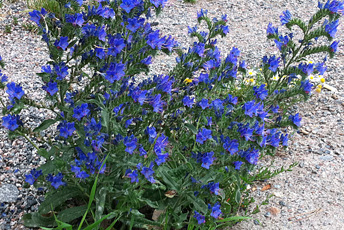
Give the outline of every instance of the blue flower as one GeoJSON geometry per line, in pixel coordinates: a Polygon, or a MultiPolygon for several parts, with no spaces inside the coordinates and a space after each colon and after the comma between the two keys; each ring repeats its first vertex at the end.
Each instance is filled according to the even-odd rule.
{"type": "Polygon", "coordinates": [[[153,111],[159,113],[161,113],[163,110],[163,106],[166,105],[166,102],[162,100],[161,99],[161,94],[158,94],[154,96],[150,101],[150,103],[153,107],[153,111]]]}
{"type": "Polygon", "coordinates": [[[272,146],[276,148],[279,146],[280,139],[279,137],[279,133],[275,133],[277,134],[271,135],[268,137],[268,143],[272,146]]]}
{"type": "Polygon", "coordinates": [[[210,165],[212,165],[214,160],[217,158],[213,157],[214,153],[213,150],[212,152],[208,152],[203,154],[202,159],[202,165],[200,165],[204,168],[209,169],[210,165]]]}
{"type": "Polygon", "coordinates": [[[213,59],[212,59],[208,61],[203,64],[203,68],[206,70],[209,70],[214,69],[220,66],[221,62],[220,64],[220,61],[217,61],[213,59]]]}
{"type": "MultiPolygon", "coordinates": [[[[333,13],[342,13],[343,15],[344,7],[344,3],[339,1],[333,0],[335,1],[330,2],[330,0],[328,0],[324,7],[324,9],[329,9],[333,15],[333,13]]],[[[322,5],[319,1],[319,6],[323,6],[322,5]]],[[[318,7],[321,8],[323,7],[318,7]]]]}
{"type": "Polygon", "coordinates": [[[276,72],[279,65],[280,58],[276,59],[275,55],[271,57],[270,57],[268,61],[269,66],[270,64],[269,68],[271,71],[276,72]]]}
{"type": "Polygon", "coordinates": [[[140,1],[138,0],[123,0],[121,4],[120,3],[120,7],[124,10],[125,10],[126,13],[130,13],[131,10],[140,4],[140,1]]]}
{"type": "Polygon", "coordinates": [[[283,38],[283,36],[279,36],[279,40],[276,39],[274,40],[276,45],[280,51],[282,51],[282,47],[286,47],[289,41],[289,40],[288,36],[284,36],[283,38]]]}
{"type": "Polygon", "coordinates": [[[40,26],[40,21],[41,17],[40,14],[42,14],[38,11],[36,10],[31,11],[33,12],[29,12],[30,18],[31,16],[30,20],[34,22],[39,26],[40,26]]]}
{"type": "Polygon", "coordinates": [[[245,60],[244,60],[239,63],[239,67],[243,69],[246,69],[247,67],[245,60]]]}
{"type": "Polygon", "coordinates": [[[240,50],[238,48],[234,47],[233,47],[231,51],[230,52],[230,53],[226,58],[225,62],[226,64],[231,63],[234,65],[237,65],[238,58],[240,55],[240,50]]]}
{"type": "Polygon", "coordinates": [[[50,173],[47,177],[47,180],[50,181],[52,186],[56,189],[57,189],[61,186],[65,186],[66,184],[66,183],[62,181],[63,177],[62,173],[58,173],[58,175],[54,176],[53,177],[50,173]]]}
{"type": "Polygon", "coordinates": [[[251,101],[249,101],[244,104],[243,108],[245,111],[245,115],[246,115],[252,118],[254,114],[256,117],[258,114],[258,110],[261,104],[262,103],[255,104],[255,101],[253,100],[251,101]]]}
{"type": "Polygon", "coordinates": [[[90,111],[88,108],[88,104],[86,103],[85,103],[80,106],[76,106],[78,107],[74,108],[73,113],[74,111],[73,117],[80,121],[83,117],[85,117],[89,115],[90,111]]]}
{"type": "MultiPolygon", "coordinates": [[[[1,83],[4,83],[8,81],[8,77],[6,75],[2,75],[0,71],[0,76],[1,76],[1,83]]],[[[1,71],[1,70],[0,70],[1,71]]]]}
{"type": "Polygon", "coordinates": [[[11,100],[12,99],[16,98],[20,100],[23,95],[24,95],[24,91],[23,91],[21,86],[19,85],[21,84],[16,84],[13,82],[11,82],[7,84],[7,88],[6,92],[9,96],[11,100]]]}
{"type": "Polygon", "coordinates": [[[154,150],[157,155],[161,155],[165,150],[166,145],[167,147],[168,141],[168,137],[166,137],[162,132],[161,136],[158,137],[154,146],[154,150]]]}
{"type": "Polygon", "coordinates": [[[196,33],[198,28],[197,29],[197,25],[193,27],[188,26],[188,34],[196,33]]]}
{"type": "Polygon", "coordinates": [[[163,8],[165,4],[167,1],[168,0],[150,0],[151,3],[157,8],[160,6],[163,8]]]}
{"type": "Polygon", "coordinates": [[[51,82],[51,81],[47,83],[48,84],[42,87],[45,91],[46,91],[52,96],[56,93],[58,92],[57,82],[51,82]]]}
{"type": "Polygon", "coordinates": [[[278,28],[273,27],[271,22],[270,24],[269,22],[267,29],[267,35],[276,35],[274,34],[278,35],[278,28]]]}
{"type": "Polygon", "coordinates": [[[207,84],[209,84],[210,83],[209,74],[205,73],[201,73],[198,79],[200,81],[198,82],[203,82],[207,84]]]}
{"type": "Polygon", "coordinates": [[[32,169],[30,173],[30,174],[25,175],[26,179],[24,180],[31,185],[35,184],[34,183],[41,174],[42,176],[42,170],[38,170],[38,172],[36,169],[32,169]]]}
{"type": "Polygon", "coordinates": [[[334,53],[338,52],[337,51],[337,49],[339,42],[339,41],[334,41],[330,46],[331,51],[334,53]]]}
{"type": "Polygon", "coordinates": [[[160,51],[163,44],[164,44],[165,40],[164,38],[159,38],[159,30],[157,30],[153,32],[149,34],[148,33],[148,37],[147,44],[153,49],[158,48],[160,51]]]}
{"type": "Polygon", "coordinates": [[[223,144],[223,148],[229,152],[230,152],[231,155],[235,154],[238,150],[239,144],[237,140],[231,140],[229,139],[231,138],[227,137],[226,136],[225,141],[223,144]]]}
{"type": "Polygon", "coordinates": [[[143,174],[148,181],[152,183],[155,183],[155,180],[153,176],[154,172],[154,170],[152,169],[154,165],[154,162],[151,162],[149,169],[148,167],[142,167],[141,174],[143,174]]]}
{"type": "Polygon", "coordinates": [[[66,14],[65,16],[66,20],[66,21],[70,23],[74,26],[79,25],[77,26],[82,27],[83,23],[85,22],[83,18],[83,14],[81,13],[77,13],[73,15],[66,14]]]}
{"type": "Polygon", "coordinates": [[[61,136],[65,138],[69,138],[67,137],[72,136],[73,132],[76,130],[74,126],[74,122],[68,123],[65,121],[64,121],[60,123],[58,127],[60,132],[60,136],[61,136]]]}
{"type": "Polygon", "coordinates": [[[211,135],[212,131],[211,130],[204,128],[202,130],[197,133],[196,138],[196,142],[200,143],[201,144],[202,144],[207,140],[213,137],[211,135]]]}
{"type": "Polygon", "coordinates": [[[75,0],[79,5],[80,7],[83,3],[83,0],[75,0]]]}
{"type": "Polygon", "coordinates": [[[212,208],[210,204],[208,204],[208,208],[212,210],[210,211],[212,211],[210,215],[216,219],[219,218],[219,217],[222,213],[221,208],[220,210],[221,206],[220,203],[216,202],[218,203],[214,204],[214,205],[212,208]]]}
{"type": "Polygon", "coordinates": [[[154,143],[155,139],[157,136],[157,135],[155,127],[147,127],[146,129],[146,133],[147,133],[149,137],[149,141],[151,144],[154,143]]]}
{"type": "Polygon", "coordinates": [[[223,101],[220,99],[216,99],[212,101],[211,105],[215,112],[215,114],[217,117],[221,117],[224,112],[224,110],[223,101]]]}
{"type": "Polygon", "coordinates": [[[145,20],[142,18],[137,18],[138,17],[131,19],[132,18],[128,18],[128,25],[125,27],[129,30],[133,33],[134,33],[141,27],[142,27],[145,20]]]}
{"type": "Polygon", "coordinates": [[[142,60],[141,61],[142,64],[148,65],[152,64],[152,56],[148,56],[148,57],[142,60]]]}
{"type": "Polygon", "coordinates": [[[125,46],[124,39],[122,38],[117,38],[114,36],[109,35],[109,39],[108,43],[110,47],[108,49],[107,55],[111,55],[115,56],[122,51],[125,46]]]}
{"type": "Polygon", "coordinates": [[[292,16],[290,12],[287,10],[282,13],[284,14],[280,16],[280,20],[282,24],[282,25],[286,24],[290,21],[292,16]]]}
{"type": "Polygon", "coordinates": [[[246,125],[238,128],[239,133],[240,131],[241,137],[244,137],[246,141],[251,140],[251,138],[253,134],[254,129],[252,127],[251,129],[248,122],[246,125]]]}
{"type": "Polygon", "coordinates": [[[106,19],[109,18],[113,18],[115,17],[115,13],[114,9],[106,7],[102,7],[102,6],[100,3],[99,6],[97,10],[97,14],[102,17],[106,19]]]}
{"type": "Polygon", "coordinates": [[[2,117],[3,124],[2,122],[2,124],[3,126],[11,131],[13,131],[18,128],[21,123],[19,115],[13,115],[9,114],[9,115],[2,117]]]}
{"type": "Polygon", "coordinates": [[[131,179],[131,183],[138,183],[139,181],[138,174],[137,170],[133,170],[133,172],[131,169],[127,169],[129,170],[126,170],[125,176],[131,179]]]}
{"type": "Polygon", "coordinates": [[[194,218],[196,218],[198,222],[198,224],[202,224],[205,223],[205,216],[202,215],[196,211],[194,211],[195,215],[194,213],[194,218]]]}
{"type": "Polygon", "coordinates": [[[249,163],[253,165],[257,165],[259,157],[259,150],[254,149],[252,150],[250,149],[246,151],[244,155],[245,158],[248,162],[249,163]]]}
{"type": "Polygon", "coordinates": [[[68,37],[60,37],[60,39],[55,41],[54,45],[59,49],[66,50],[66,48],[67,48],[69,44],[68,41],[68,37]]]}
{"type": "Polygon", "coordinates": [[[208,12],[208,10],[204,10],[202,8],[200,12],[197,11],[197,18],[200,19],[202,17],[206,17],[208,12]]]}
{"type": "Polygon", "coordinates": [[[271,110],[273,113],[277,113],[280,111],[278,111],[280,107],[277,105],[275,106],[271,106],[271,110]]]}
{"type": "Polygon", "coordinates": [[[68,68],[64,62],[59,63],[61,64],[55,64],[54,66],[54,70],[57,76],[56,80],[63,80],[68,74],[68,68]]]}
{"type": "Polygon", "coordinates": [[[302,119],[303,118],[299,117],[299,113],[298,113],[294,115],[290,115],[289,117],[289,121],[290,119],[297,127],[301,126],[301,123],[300,123],[302,119]]]}
{"type": "Polygon", "coordinates": [[[328,24],[326,20],[325,25],[325,31],[333,38],[334,38],[337,31],[337,28],[339,24],[339,20],[337,18],[337,20],[332,22],[328,24]]]}
{"type": "Polygon", "coordinates": [[[77,166],[71,165],[71,171],[75,173],[76,178],[84,179],[89,177],[89,176],[85,171],[81,171],[81,168],[77,166]]]}
{"type": "Polygon", "coordinates": [[[121,79],[125,74],[124,69],[125,71],[125,65],[121,63],[111,63],[109,68],[106,72],[105,79],[108,80],[111,84],[115,82],[113,81],[117,81],[121,79]]]}
{"type": "Polygon", "coordinates": [[[235,167],[235,170],[240,170],[240,168],[243,163],[242,161],[234,161],[233,163],[235,167]]]}
{"type": "Polygon", "coordinates": [[[282,145],[284,146],[288,146],[288,136],[289,134],[282,135],[284,134],[282,134],[280,139],[282,140],[282,145]]]}
{"type": "Polygon", "coordinates": [[[219,195],[220,188],[219,187],[219,183],[210,182],[208,185],[210,191],[216,195],[219,195]]]}
{"type": "Polygon", "coordinates": [[[208,99],[203,98],[198,104],[203,110],[209,107],[208,100],[208,99]]]}
{"type": "Polygon", "coordinates": [[[255,86],[254,88],[253,86],[254,94],[255,96],[260,99],[263,100],[268,96],[268,90],[265,89],[265,84],[262,84],[259,88],[255,86]]]}
{"type": "Polygon", "coordinates": [[[199,57],[204,57],[205,45],[204,43],[198,43],[194,42],[193,47],[191,51],[192,53],[196,53],[199,57]]]}
{"type": "Polygon", "coordinates": [[[100,59],[104,59],[106,56],[104,49],[101,47],[97,47],[96,49],[95,47],[96,57],[98,57],[100,59]]]}
{"type": "Polygon", "coordinates": [[[194,97],[185,96],[183,99],[183,103],[185,107],[186,106],[190,108],[192,108],[192,107],[194,103],[194,97]]]}
{"type": "Polygon", "coordinates": [[[131,137],[125,137],[123,143],[126,147],[125,151],[129,153],[130,154],[132,154],[133,153],[137,146],[137,137],[136,139],[134,135],[129,136],[131,137]]]}
{"type": "Polygon", "coordinates": [[[304,80],[306,81],[301,81],[300,89],[301,87],[305,92],[305,93],[309,94],[310,93],[313,86],[314,85],[310,83],[309,80],[304,80]]]}

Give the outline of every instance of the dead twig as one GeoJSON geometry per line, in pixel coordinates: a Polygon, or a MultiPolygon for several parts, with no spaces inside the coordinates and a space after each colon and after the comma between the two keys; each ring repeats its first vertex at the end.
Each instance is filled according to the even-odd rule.
{"type": "Polygon", "coordinates": [[[309,217],[318,213],[322,211],[321,207],[320,209],[319,207],[318,209],[308,212],[296,215],[292,217],[289,217],[288,220],[289,221],[295,222],[309,218],[309,217]],[[299,216],[304,216],[298,219],[296,218],[299,216]]]}

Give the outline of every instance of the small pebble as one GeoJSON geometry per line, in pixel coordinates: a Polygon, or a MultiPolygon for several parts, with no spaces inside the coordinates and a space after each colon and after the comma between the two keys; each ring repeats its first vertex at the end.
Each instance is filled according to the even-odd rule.
{"type": "Polygon", "coordinates": [[[267,212],[263,215],[268,218],[269,217],[271,217],[271,213],[269,212],[267,212]]]}
{"type": "Polygon", "coordinates": [[[286,206],[286,203],[283,201],[279,201],[279,204],[282,206],[286,206]]]}

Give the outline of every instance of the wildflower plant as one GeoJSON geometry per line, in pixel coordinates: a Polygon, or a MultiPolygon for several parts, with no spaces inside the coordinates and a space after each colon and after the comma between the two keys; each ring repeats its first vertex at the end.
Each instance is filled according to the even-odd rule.
{"type": "Polygon", "coordinates": [[[289,169],[282,169],[272,172],[267,168],[257,169],[258,161],[268,154],[273,155],[276,149],[288,146],[287,127],[298,128],[301,124],[301,117],[297,114],[289,114],[287,110],[291,99],[308,98],[315,87],[306,79],[309,74],[324,73],[324,63],[310,64],[302,62],[310,55],[325,51],[331,58],[337,50],[338,42],[317,46],[317,38],[324,37],[331,41],[335,34],[340,15],[343,11],[343,3],[336,1],[319,4],[319,10],[307,23],[293,17],[290,12],[284,12],[280,22],[290,30],[295,26],[302,30],[303,38],[298,44],[292,40],[292,32],[286,35],[279,34],[278,29],[269,24],[267,30],[268,38],[275,40],[281,56],[264,57],[255,84],[246,84],[244,76],[247,71],[246,62],[240,59],[240,50],[234,47],[224,59],[216,46],[218,37],[227,35],[229,31],[226,14],[219,19],[210,19],[205,9],[197,13],[198,23],[205,23],[208,31],[198,31],[197,26],[189,28],[189,34],[197,39],[185,53],[171,36],[163,36],[159,30],[154,30],[148,21],[153,11],[159,13],[167,1],[163,0],[142,1],[138,0],[102,1],[89,6],[79,1],[59,1],[62,18],[43,10],[30,12],[31,19],[36,23],[49,50],[50,59],[39,74],[46,90],[46,100],[39,103],[27,97],[21,86],[13,82],[7,83],[7,76],[1,75],[1,87],[9,97],[9,102],[1,101],[3,108],[2,126],[6,128],[12,136],[24,136],[46,160],[44,164],[28,173],[25,180],[28,184],[48,188],[45,201],[40,205],[38,212],[27,214],[24,218],[25,225],[32,227],[64,227],[81,229],[106,228],[151,228],[155,226],[167,229],[180,229],[187,226],[191,229],[219,229],[245,219],[235,215],[242,206],[247,207],[252,201],[246,188],[256,180],[265,179],[289,169]],[[178,54],[175,67],[167,75],[163,74],[140,80],[139,75],[148,74],[150,65],[158,52],[178,54]],[[32,128],[21,122],[20,113],[29,106],[50,111],[55,116],[32,128]],[[41,136],[43,130],[57,126],[54,137],[41,136]],[[279,77],[277,81],[271,80],[275,74],[279,77]],[[153,219],[153,214],[158,211],[160,215],[153,219]],[[319,26],[319,21],[326,18],[325,22],[319,26]]]}

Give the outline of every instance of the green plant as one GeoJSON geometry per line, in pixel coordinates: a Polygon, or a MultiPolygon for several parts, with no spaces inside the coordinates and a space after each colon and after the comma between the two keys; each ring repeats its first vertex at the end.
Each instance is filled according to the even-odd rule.
{"type": "Polygon", "coordinates": [[[11,34],[11,26],[9,25],[5,25],[5,29],[4,32],[9,34],[10,32],[11,34]]]}
{"type": "Polygon", "coordinates": [[[38,27],[35,25],[31,23],[23,23],[22,26],[23,29],[30,32],[34,32],[37,31],[38,27]]]}
{"type": "Polygon", "coordinates": [[[44,186],[50,188],[37,212],[26,214],[23,220],[26,226],[62,229],[126,229],[139,228],[150,229],[154,227],[162,229],[219,229],[249,218],[236,215],[241,208],[245,208],[254,201],[246,187],[258,180],[268,179],[293,167],[270,170],[269,167],[257,169],[258,161],[268,155],[273,157],[277,149],[288,146],[287,127],[297,129],[301,124],[300,114],[289,114],[288,109],[291,102],[308,99],[314,86],[308,79],[311,74],[323,74],[326,69],[323,62],[315,64],[307,63],[303,60],[315,53],[327,52],[331,58],[337,50],[338,42],[322,45],[317,44],[318,37],[322,37],[331,41],[337,31],[340,8],[319,5],[320,9],[307,23],[292,17],[288,10],[282,13],[281,21],[290,31],[292,26],[298,26],[303,32],[303,39],[297,43],[290,34],[284,36],[270,23],[267,30],[268,38],[273,39],[280,51],[280,56],[263,57],[261,70],[253,81],[244,61],[239,61],[240,51],[234,47],[225,59],[216,46],[218,36],[224,37],[228,33],[227,16],[223,15],[221,19],[209,18],[205,9],[197,13],[198,22],[206,25],[207,31],[199,31],[197,27],[189,27],[189,35],[197,39],[189,49],[181,49],[171,36],[163,36],[146,21],[153,10],[158,14],[165,4],[165,0],[136,1],[130,0],[102,2],[94,6],[82,6],[83,1],[73,2],[59,1],[60,18],[43,9],[30,12],[31,19],[36,23],[48,48],[50,59],[39,74],[46,90],[46,101],[38,102],[28,98],[21,86],[2,77],[0,88],[5,89],[9,99],[7,103],[0,98],[3,109],[3,126],[9,130],[10,137],[23,136],[36,148],[38,154],[47,160],[43,165],[27,174],[25,181],[38,187],[44,186]],[[149,67],[155,55],[162,52],[168,54],[177,52],[176,65],[167,75],[159,75],[141,79],[136,77],[149,74],[149,67]],[[31,129],[21,121],[20,112],[29,107],[49,110],[54,116],[31,129]],[[42,135],[49,128],[54,129],[54,137],[42,135]],[[316,27],[314,23],[321,22],[324,18],[329,19],[316,27]],[[152,219],[155,212],[161,213],[152,219]]]}
{"type": "Polygon", "coordinates": [[[13,17],[13,25],[16,25],[14,26],[18,25],[18,18],[17,17],[13,17]]]}

